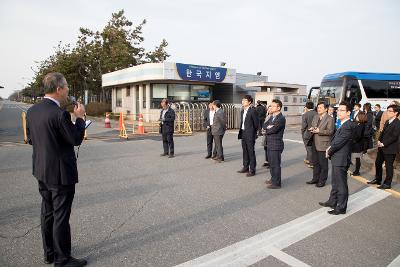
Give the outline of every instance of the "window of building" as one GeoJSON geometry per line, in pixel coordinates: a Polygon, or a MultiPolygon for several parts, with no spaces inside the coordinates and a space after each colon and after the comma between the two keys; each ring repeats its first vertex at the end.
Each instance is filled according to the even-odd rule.
{"type": "Polygon", "coordinates": [[[288,96],[284,96],[284,102],[288,102],[288,96]]]}
{"type": "Polygon", "coordinates": [[[206,101],[210,100],[210,87],[205,85],[192,85],[191,88],[191,100],[197,101],[195,100],[202,101],[206,101]]]}
{"type": "Polygon", "coordinates": [[[190,99],[190,86],[187,84],[168,84],[168,98],[173,101],[189,101],[190,99]]]}
{"type": "Polygon", "coordinates": [[[130,87],[129,85],[126,89],[126,96],[129,97],[130,95],[130,87]]]}
{"type": "Polygon", "coordinates": [[[288,111],[288,107],[285,106],[284,109],[284,111],[288,111]]]}
{"type": "Polygon", "coordinates": [[[153,109],[157,109],[160,108],[161,102],[162,99],[167,98],[167,93],[168,89],[167,84],[151,84],[151,107],[149,108],[153,109]]]}
{"type": "Polygon", "coordinates": [[[116,88],[116,107],[122,107],[122,89],[120,88],[116,88]]]}
{"type": "Polygon", "coordinates": [[[274,99],[280,100],[280,96],[275,96],[274,99]]]}
{"type": "Polygon", "coordinates": [[[297,103],[297,97],[293,97],[293,103],[297,103]]]}

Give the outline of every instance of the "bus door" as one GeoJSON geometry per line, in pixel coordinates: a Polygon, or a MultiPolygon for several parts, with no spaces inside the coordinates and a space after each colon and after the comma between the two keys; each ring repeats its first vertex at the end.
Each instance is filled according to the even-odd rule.
{"type": "Polygon", "coordinates": [[[362,98],[361,90],[357,79],[353,78],[350,78],[346,79],[344,87],[345,89],[344,96],[344,100],[353,105],[361,102],[362,98]]]}

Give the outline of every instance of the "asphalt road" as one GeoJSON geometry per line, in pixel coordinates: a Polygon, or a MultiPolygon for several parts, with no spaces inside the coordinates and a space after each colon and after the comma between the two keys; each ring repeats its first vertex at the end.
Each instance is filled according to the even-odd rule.
{"type": "MultiPolygon", "coordinates": [[[[85,141],[80,149],[78,162],[80,181],[77,185],[71,220],[73,256],[87,258],[90,266],[173,266],[184,263],[188,266],[194,266],[197,261],[204,260],[207,266],[289,266],[388,266],[400,253],[400,199],[350,178],[349,185],[352,200],[347,216],[329,216],[317,203],[327,199],[331,185],[320,188],[304,184],[311,176],[311,170],[304,166],[303,160],[305,152],[296,129],[287,129],[285,136],[285,150],[283,156],[283,186],[281,190],[267,190],[264,182],[269,176],[269,171],[262,167],[264,151],[258,141],[256,154],[258,160],[257,175],[250,178],[235,172],[241,168],[241,146],[234,132],[226,133],[223,142],[226,162],[219,164],[205,159],[205,135],[201,133],[188,137],[175,137],[176,158],[170,159],[158,155],[163,151],[159,136],[128,141],[116,139],[85,141]]],[[[40,199],[36,181],[31,174],[31,147],[27,145],[9,145],[0,147],[0,266],[42,266],[42,250],[40,230],[40,199]]],[[[1,122],[5,114],[15,114],[3,108],[0,112],[1,122]]],[[[365,177],[370,179],[368,171],[364,170],[365,177]]],[[[14,107],[16,115],[21,111],[14,107]]]]}

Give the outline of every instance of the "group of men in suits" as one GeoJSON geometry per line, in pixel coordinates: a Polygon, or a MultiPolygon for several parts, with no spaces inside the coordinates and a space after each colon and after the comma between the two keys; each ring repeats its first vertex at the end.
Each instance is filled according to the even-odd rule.
{"type": "MultiPolygon", "coordinates": [[[[85,127],[85,107],[78,102],[74,107],[75,123],[72,123],[70,113],[59,106],[67,102],[69,89],[65,77],[59,73],[48,73],[43,80],[45,96],[43,101],[32,106],[27,113],[27,131],[28,141],[33,147],[32,163],[33,175],[37,179],[39,191],[42,198],[41,217],[41,228],[45,263],[57,266],[83,266],[87,264],[87,260],[72,258],[71,253],[71,237],[69,220],[75,192],[75,185],[78,181],[77,161],[74,148],[83,142],[85,127]]],[[[337,117],[340,121],[340,126],[334,134],[334,119],[326,113],[328,108],[323,102],[317,105],[317,114],[305,119],[311,126],[302,135],[307,147],[311,139],[312,162],[314,167],[312,180],[307,183],[323,187],[327,179],[328,168],[327,159],[331,159],[332,169],[332,187],[329,199],[319,205],[333,208],[327,213],[335,215],[346,213],[348,197],[347,172],[349,167],[353,133],[350,118],[352,108],[347,102],[341,102],[337,110],[337,117]]],[[[399,113],[400,109],[399,105],[390,105],[387,109],[388,118],[378,139],[378,151],[375,164],[376,168],[375,178],[368,184],[378,184],[380,189],[390,189],[393,176],[393,163],[398,152],[400,129],[399,113]],[[386,166],[386,179],[382,182],[382,167],[384,161],[386,166]]],[[[287,119],[281,114],[282,102],[275,98],[269,106],[272,115],[262,126],[261,134],[265,135],[271,178],[266,181],[270,189],[281,189],[281,157],[284,147],[283,136],[287,119]]],[[[241,141],[243,154],[243,167],[239,172],[253,177],[256,172],[255,142],[261,125],[257,111],[252,105],[253,99],[247,94],[242,100],[241,122],[238,137],[241,141]]],[[[204,115],[207,132],[207,158],[212,158],[219,163],[224,161],[222,140],[226,130],[226,120],[220,101],[216,100],[209,104],[209,108],[204,115]],[[216,147],[213,152],[213,141],[216,147]]],[[[174,157],[174,145],[173,138],[175,113],[165,98],[161,103],[162,109],[160,113],[160,129],[163,139],[164,156],[174,157]]],[[[312,110],[311,105],[306,108],[312,110]]]]}
{"type": "Polygon", "coordinates": [[[396,156],[399,152],[400,120],[399,122],[400,107],[397,105],[389,105],[386,110],[388,119],[385,123],[382,131],[379,136],[377,143],[378,150],[377,155],[375,162],[375,178],[367,183],[369,184],[377,184],[379,189],[390,189],[393,177],[394,171],[394,163],[396,156]],[[382,184],[382,177],[383,173],[382,168],[383,163],[385,163],[386,171],[386,177],[382,184]]]}

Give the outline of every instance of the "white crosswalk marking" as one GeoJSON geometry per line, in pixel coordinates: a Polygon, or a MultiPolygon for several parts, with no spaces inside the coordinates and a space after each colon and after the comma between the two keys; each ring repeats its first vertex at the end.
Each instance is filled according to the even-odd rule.
{"type": "Polygon", "coordinates": [[[322,208],[279,226],[242,241],[236,243],[229,246],[179,265],[179,267],[194,266],[249,266],[271,255],[279,259],[292,266],[305,266],[307,265],[289,255],[278,252],[283,249],[335,223],[340,221],[365,208],[389,196],[389,192],[369,187],[350,196],[348,206],[348,212],[344,215],[334,216],[327,214],[328,208],[322,208]]]}

